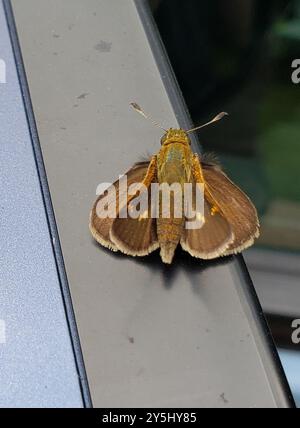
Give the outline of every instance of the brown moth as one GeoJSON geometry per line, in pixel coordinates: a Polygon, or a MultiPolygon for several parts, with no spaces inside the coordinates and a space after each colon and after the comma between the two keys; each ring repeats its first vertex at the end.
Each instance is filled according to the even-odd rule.
{"type": "MultiPolygon", "coordinates": [[[[186,131],[182,129],[167,129],[161,140],[161,150],[148,161],[137,163],[126,173],[128,187],[135,183],[141,183],[149,192],[146,210],[136,218],[128,217],[123,219],[121,213],[124,208],[128,211],[135,195],[128,196],[120,186],[118,181],[113,184],[118,201],[123,200],[123,203],[117,202],[115,218],[102,218],[97,215],[97,206],[108,194],[109,189],[99,196],[92,209],[90,216],[90,231],[97,242],[113,251],[119,251],[132,256],[145,256],[159,248],[162,262],[171,264],[176,248],[180,244],[183,249],[196,258],[205,259],[212,259],[238,253],[251,246],[259,235],[259,223],[256,209],[248,197],[228,178],[219,165],[211,161],[206,157],[192,152],[189,133],[208,125],[224,117],[228,113],[220,113],[213,120],[202,126],[186,131]],[[193,190],[197,185],[202,186],[204,195],[204,208],[202,213],[195,212],[195,217],[204,219],[201,226],[195,229],[189,229],[185,226],[187,220],[184,213],[180,216],[175,215],[174,209],[170,208],[170,216],[166,218],[162,215],[160,207],[157,219],[151,216],[152,209],[151,186],[154,183],[171,185],[179,182],[181,187],[186,183],[191,183],[193,190]]],[[[148,118],[138,105],[133,103],[134,109],[144,116],[148,118]]],[[[174,195],[170,196],[170,204],[174,203],[174,195]]],[[[136,196],[142,193],[137,190],[136,196]]]]}

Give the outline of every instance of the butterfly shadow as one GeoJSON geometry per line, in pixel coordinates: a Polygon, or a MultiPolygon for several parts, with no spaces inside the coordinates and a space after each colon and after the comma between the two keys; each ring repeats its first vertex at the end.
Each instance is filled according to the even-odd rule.
{"type": "Polygon", "coordinates": [[[191,286],[193,292],[202,297],[205,289],[210,284],[206,281],[203,281],[202,274],[207,271],[228,264],[232,262],[233,256],[229,256],[211,260],[203,260],[192,257],[179,246],[176,251],[173,262],[169,265],[162,262],[158,250],[145,257],[131,259],[133,262],[139,265],[141,264],[145,267],[153,272],[153,278],[160,276],[165,289],[170,290],[175,284],[182,274],[186,277],[191,286]]]}
{"type": "Polygon", "coordinates": [[[172,264],[169,265],[162,262],[159,254],[159,250],[155,251],[147,256],[143,257],[135,257],[127,256],[121,252],[113,252],[110,250],[101,246],[94,241],[92,241],[94,246],[104,251],[107,255],[121,261],[124,257],[130,259],[131,262],[142,266],[152,272],[153,281],[159,276],[161,277],[162,283],[166,290],[170,290],[183,272],[190,284],[193,292],[202,298],[206,287],[209,286],[208,282],[202,280],[202,274],[207,271],[232,262],[233,255],[212,260],[203,260],[192,257],[178,246],[172,264]]]}

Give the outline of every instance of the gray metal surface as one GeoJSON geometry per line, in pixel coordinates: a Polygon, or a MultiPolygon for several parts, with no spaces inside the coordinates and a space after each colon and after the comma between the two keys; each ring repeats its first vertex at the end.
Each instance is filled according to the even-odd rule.
{"type": "Polygon", "coordinates": [[[166,126],[177,126],[176,117],[133,0],[26,0],[12,0],[13,6],[56,217],[94,406],[114,406],[285,407],[289,404],[256,309],[249,285],[237,260],[233,259],[207,264],[179,254],[173,267],[164,268],[156,254],[145,260],[137,260],[103,250],[94,243],[88,232],[88,217],[98,183],[113,180],[147,151],[151,153],[159,149],[160,132],[127,107],[130,101],[138,101],[166,126]]]}
{"type": "Polygon", "coordinates": [[[82,407],[83,403],[70,338],[47,222],[30,136],[3,8],[0,1],[0,56],[6,63],[6,84],[0,84],[0,212],[0,394],[0,407],[59,407],[63,406],[82,407]]]}
{"type": "Polygon", "coordinates": [[[245,254],[245,258],[252,277],[263,308],[265,313],[281,316],[300,318],[300,289],[299,285],[300,271],[300,256],[296,253],[291,253],[280,251],[250,249],[245,254]]]}

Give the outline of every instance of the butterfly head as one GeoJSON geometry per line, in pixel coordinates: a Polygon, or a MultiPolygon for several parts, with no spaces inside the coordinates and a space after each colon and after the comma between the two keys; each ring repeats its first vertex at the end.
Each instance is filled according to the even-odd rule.
{"type": "Polygon", "coordinates": [[[191,143],[191,141],[186,131],[182,129],[176,129],[170,128],[170,129],[166,131],[161,140],[161,144],[164,145],[172,143],[180,143],[188,145],[192,144],[191,143]]]}

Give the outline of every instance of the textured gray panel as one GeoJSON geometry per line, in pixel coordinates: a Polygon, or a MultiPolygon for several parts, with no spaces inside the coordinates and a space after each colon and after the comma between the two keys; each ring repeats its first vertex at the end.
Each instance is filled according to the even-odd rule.
{"type": "Polygon", "coordinates": [[[88,229],[88,216],[98,183],[113,180],[147,151],[153,152],[159,149],[160,132],[129,109],[129,101],[137,101],[167,126],[176,126],[177,121],[134,3],[130,0],[26,0],[13,0],[13,4],[38,128],[75,309],[93,402],[97,406],[125,406],[286,407],[288,403],[277,374],[257,312],[239,264],[235,259],[207,264],[180,255],[171,268],[162,267],[157,255],[144,260],[137,260],[103,250],[92,241],[88,229]]]}
{"type": "Polygon", "coordinates": [[[39,182],[28,127],[2,4],[0,1],[0,56],[7,64],[7,84],[0,84],[0,212],[0,357],[1,364],[0,377],[0,407],[58,407],[63,406],[82,407],[82,398],[62,298],[39,182]]]}

